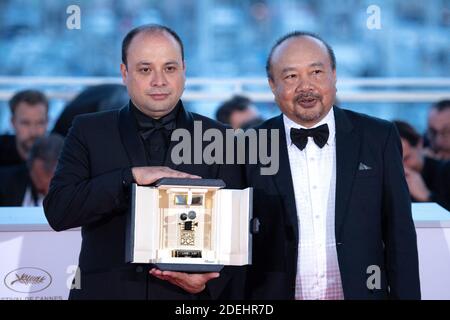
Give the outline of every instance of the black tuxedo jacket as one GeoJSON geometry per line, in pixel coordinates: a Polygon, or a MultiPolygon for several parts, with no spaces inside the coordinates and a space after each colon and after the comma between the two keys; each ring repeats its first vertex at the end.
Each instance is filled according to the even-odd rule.
{"type": "MultiPolygon", "coordinates": [[[[416,235],[411,213],[410,199],[402,164],[400,139],[394,126],[388,122],[334,107],[336,130],[336,184],[335,229],[338,259],[345,299],[376,299],[397,298],[416,299],[420,298],[420,292],[416,235]],[[381,274],[381,289],[368,289],[367,280],[374,272],[367,268],[372,265],[380,266],[381,274]],[[371,170],[360,170],[360,163],[366,165],[371,170]]],[[[260,233],[253,236],[253,262],[250,285],[250,293],[254,299],[294,299],[299,235],[296,209],[283,120],[281,115],[267,121],[256,129],[278,129],[280,138],[280,162],[278,174],[271,176],[260,175],[260,164],[246,166],[247,185],[254,187],[254,216],[260,219],[260,233]]]]}
{"type": "Polygon", "coordinates": [[[17,206],[22,206],[26,191],[27,187],[32,185],[27,166],[24,164],[20,165],[0,167],[0,206],[10,206],[14,207],[17,206]]]}
{"type": "MultiPolygon", "coordinates": [[[[126,218],[129,213],[130,201],[122,183],[124,169],[135,166],[146,166],[147,162],[144,145],[138,134],[135,118],[128,105],[122,109],[78,116],[75,120],[66,140],[49,192],[44,202],[45,214],[51,226],[57,231],[82,226],[82,244],[79,260],[81,289],[73,289],[69,298],[92,299],[200,299],[205,298],[238,299],[244,296],[244,276],[243,267],[225,267],[218,278],[208,282],[206,290],[198,295],[192,295],[166,281],[162,281],[148,274],[149,265],[131,265],[125,263],[126,218]]],[[[219,178],[224,180],[228,188],[241,188],[242,173],[237,166],[216,164],[210,165],[181,164],[177,166],[172,163],[170,153],[176,142],[169,144],[165,166],[206,178],[219,178]]],[[[201,121],[203,131],[213,127],[224,131],[225,127],[210,119],[193,113],[186,112],[181,104],[177,119],[177,128],[184,128],[193,134],[195,121],[201,121]]]]}
{"type": "Polygon", "coordinates": [[[18,152],[16,145],[16,135],[0,135],[0,167],[4,166],[8,166],[25,164],[25,160],[21,158],[18,152]]]}

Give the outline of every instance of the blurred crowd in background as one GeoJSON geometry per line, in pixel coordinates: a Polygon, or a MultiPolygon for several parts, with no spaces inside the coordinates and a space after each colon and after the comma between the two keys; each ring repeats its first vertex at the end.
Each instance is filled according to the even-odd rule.
{"type": "Polygon", "coordinates": [[[337,0],[163,0],[84,0],[74,1],[48,0],[44,1],[22,0],[1,0],[0,5],[0,49],[2,53],[0,64],[2,75],[52,76],[119,76],[120,50],[121,39],[133,26],[149,23],[164,24],[176,31],[185,42],[185,56],[189,66],[187,77],[211,76],[220,77],[264,76],[264,64],[269,49],[278,37],[295,29],[312,31],[322,36],[333,46],[339,65],[339,76],[344,77],[425,77],[448,76],[450,65],[448,35],[450,24],[450,6],[448,0],[337,0]],[[79,30],[71,30],[66,27],[68,5],[78,5],[81,11],[81,24],[79,30]],[[368,29],[366,25],[370,14],[366,10],[372,5],[377,5],[380,10],[380,29],[368,29]]]}
{"type": "MultiPolygon", "coordinates": [[[[337,59],[338,93],[339,106],[396,122],[402,141],[405,173],[413,201],[435,201],[450,210],[450,100],[438,98],[431,102],[415,101],[408,103],[389,101],[357,102],[340,99],[339,78],[406,77],[425,78],[434,77],[447,78],[450,73],[450,0],[378,0],[376,4],[381,18],[379,29],[367,28],[368,8],[375,3],[370,0],[181,0],[81,0],[76,2],[55,0],[38,1],[24,0],[1,0],[0,5],[0,79],[0,163],[0,205],[40,205],[45,195],[66,135],[75,116],[79,114],[121,108],[129,100],[125,87],[118,84],[105,84],[78,88],[74,99],[67,100],[50,97],[48,93],[52,88],[36,85],[9,83],[8,77],[119,77],[122,37],[134,26],[150,23],[164,24],[176,30],[184,42],[188,79],[194,77],[216,78],[265,77],[265,61],[270,48],[279,36],[295,29],[316,32],[333,46],[337,59]],[[67,7],[74,4],[81,8],[81,28],[74,31],[66,27],[67,7]]],[[[252,101],[246,94],[231,95],[227,101],[190,101],[185,104],[189,110],[212,117],[235,128],[252,128],[280,111],[273,102],[252,101]]],[[[223,93],[222,88],[213,84],[207,84],[201,89],[205,92],[223,93]]],[[[409,87],[389,87],[408,94],[409,87]]],[[[353,87],[352,92],[361,92],[361,88],[353,87]]]]}
{"type": "MultiPolygon", "coordinates": [[[[122,108],[128,101],[126,88],[121,85],[100,85],[89,87],[68,103],[52,128],[48,128],[48,100],[43,92],[36,90],[25,90],[16,93],[9,102],[11,116],[10,120],[15,132],[11,135],[0,135],[0,206],[40,206],[48,190],[50,181],[56,168],[58,157],[63,145],[63,139],[67,134],[76,115],[122,108]]],[[[419,202],[436,202],[450,211],[450,100],[441,100],[432,105],[428,117],[428,126],[426,132],[420,133],[409,123],[402,121],[394,121],[400,135],[403,151],[403,161],[405,174],[412,200],[419,202]]],[[[247,129],[256,127],[264,120],[249,98],[242,96],[235,96],[219,105],[215,119],[235,129],[247,129]]]]}
{"type": "MultiPolygon", "coordinates": [[[[122,38],[132,27],[147,23],[160,23],[172,28],[181,36],[185,45],[185,56],[188,67],[187,78],[200,77],[214,78],[265,77],[264,66],[268,51],[278,37],[295,29],[316,32],[333,46],[338,62],[337,69],[338,79],[350,78],[397,77],[447,77],[450,73],[450,0],[338,0],[144,0],[48,0],[44,1],[24,0],[1,0],[0,5],[0,76],[97,77],[119,77],[120,47],[122,38]],[[80,9],[80,29],[68,29],[65,22],[71,14],[66,12],[69,5],[78,5],[80,9]],[[366,24],[375,11],[367,10],[375,4],[379,10],[380,29],[369,29],[366,24]]],[[[426,129],[426,117],[431,101],[416,101],[406,102],[385,100],[366,102],[346,100],[339,95],[343,92],[338,81],[338,97],[343,105],[350,109],[390,120],[396,119],[409,120],[420,132],[426,129]]],[[[0,87],[0,133],[12,132],[7,102],[13,92],[30,87],[27,83],[9,85],[6,80],[0,87]],[[2,87],[5,91],[3,99],[1,93],[2,87]]],[[[212,117],[218,106],[217,101],[184,101],[190,110],[212,117]]],[[[66,101],[51,96],[49,112],[49,123],[56,121],[66,101]]],[[[255,101],[255,105],[263,117],[274,116],[278,111],[273,103],[255,101]]],[[[224,88],[208,82],[199,89],[203,92],[224,94],[224,88]]],[[[406,93],[412,91],[410,87],[392,86],[381,90],[393,89],[406,93]]],[[[364,93],[363,88],[354,85],[348,89],[355,93],[364,93]]],[[[54,86],[38,88],[47,92],[56,90],[54,86]]],[[[417,89],[428,92],[431,87],[424,86],[417,89]]],[[[70,87],[78,92],[82,87],[70,87]]]]}

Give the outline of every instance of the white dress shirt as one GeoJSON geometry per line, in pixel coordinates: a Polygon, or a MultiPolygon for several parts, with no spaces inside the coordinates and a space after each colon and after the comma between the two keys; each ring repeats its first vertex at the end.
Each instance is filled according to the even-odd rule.
{"type": "Polygon", "coordinates": [[[305,128],[294,122],[284,115],[283,117],[286,133],[289,160],[295,197],[295,201],[298,220],[299,238],[295,299],[343,299],[343,293],[337,256],[335,234],[335,206],[336,172],[335,123],[333,108],[331,108],[327,115],[318,123],[313,128],[327,123],[329,130],[329,138],[323,148],[319,148],[315,143],[312,137],[308,137],[308,143],[302,151],[290,139],[290,128],[305,128]]]}

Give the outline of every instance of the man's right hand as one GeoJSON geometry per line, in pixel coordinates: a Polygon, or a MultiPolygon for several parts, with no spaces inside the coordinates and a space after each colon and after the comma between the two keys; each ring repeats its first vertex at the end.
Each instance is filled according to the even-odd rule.
{"type": "Polygon", "coordinates": [[[132,172],[135,182],[139,185],[146,185],[151,184],[159,179],[168,177],[179,178],[202,178],[196,175],[192,175],[187,173],[171,169],[171,168],[160,166],[155,166],[151,167],[147,166],[145,167],[133,167],[132,172]]]}

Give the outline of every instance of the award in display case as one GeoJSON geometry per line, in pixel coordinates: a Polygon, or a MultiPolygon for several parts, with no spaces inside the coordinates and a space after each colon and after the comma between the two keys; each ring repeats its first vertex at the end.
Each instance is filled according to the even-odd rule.
{"type": "Polygon", "coordinates": [[[240,190],[234,189],[226,189],[224,181],[216,179],[193,179],[163,178],[151,186],[132,185],[132,208],[127,227],[127,261],[133,263],[150,263],[162,270],[167,270],[189,272],[209,272],[218,271],[225,265],[244,265],[251,264],[251,242],[252,233],[250,228],[252,220],[252,188],[240,190]]]}

